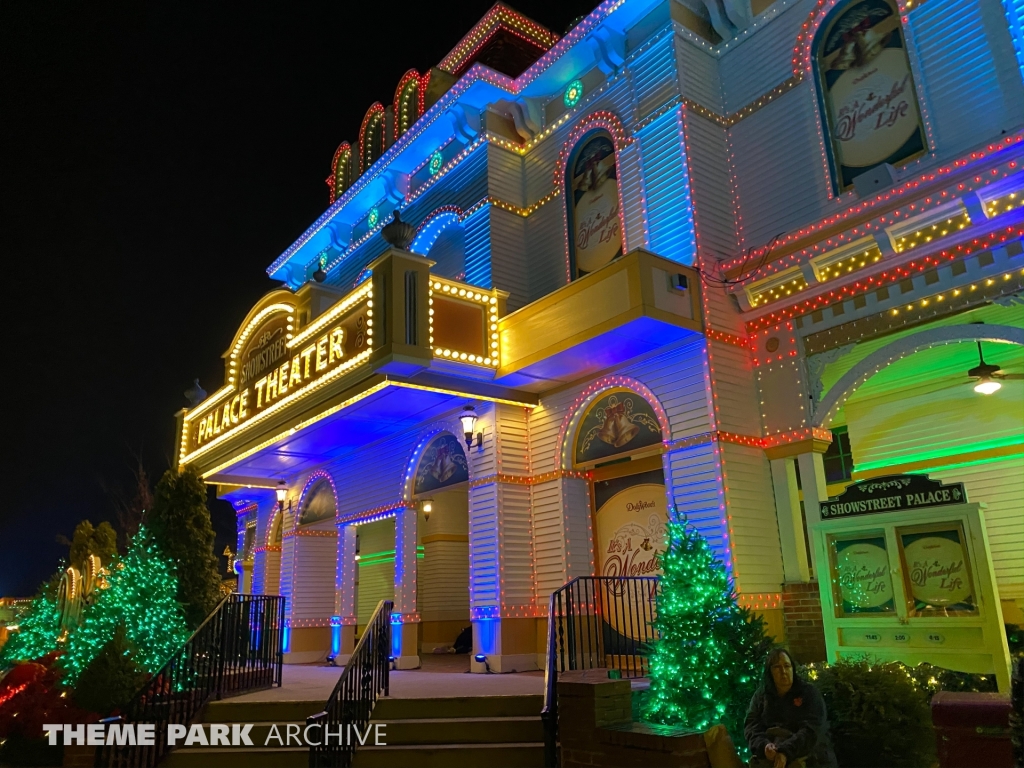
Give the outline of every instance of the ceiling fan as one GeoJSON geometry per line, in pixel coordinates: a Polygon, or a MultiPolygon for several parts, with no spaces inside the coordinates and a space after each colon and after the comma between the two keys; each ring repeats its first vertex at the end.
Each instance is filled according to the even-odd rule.
{"type": "Polygon", "coordinates": [[[985,363],[983,356],[981,342],[978,342],[979,364],[967,371],[968,377],[976,380],[974,391],[986,395],[992,394],[1002,387],[1001,380],[1015,380],[1024,379],[1024,374],[1008,373],[1001,373],[1001,366],[985,363]]]}

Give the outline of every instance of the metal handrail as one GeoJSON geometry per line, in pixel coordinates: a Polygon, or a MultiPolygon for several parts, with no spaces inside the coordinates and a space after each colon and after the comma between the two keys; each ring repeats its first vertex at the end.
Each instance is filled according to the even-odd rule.
{"type": "Polygon", "coordinates": [[[309,768],[347,768],[352,764],[357,740],[351,731],[368,729],[372,711],[380,695],[388,696],[389,690],[392,600],[382,600],[378,604],[337,683],[327,701],[323,710],[307,718],[307,727],[318,726],[311,737],[320,744],[310,747],[309,768]],[[336,743],[329,743],[333,737],[336,743]]]}
{"type": "Polygon", "coordinates": [[[617,668],[623,678],[644,678],[648,671],[648,645],[656,638],[652,625],[654,617],[653,601],[659,581],[659,577],[594,577],[575,577],[552,593],[549,600],[544,695],[544,703],[541,714],[544,730],[545,767],[552,768],[558,765],[557,741],[558,737],[557,680],[559,671],[609,667],[617,668]]]}
{"type": "Polygon", "coordinates": [[[224,598],[182,646],[145,684],[120,717],[104,720],[155,724],[153,746],[105,744],[97,749],[95,765],[131,768],[154,768],[171,748],[167,744],[168,726],[172,724],[190,726],[210,699],[281,685],[283,657],[284,597],[233,594],[224,598]]]}

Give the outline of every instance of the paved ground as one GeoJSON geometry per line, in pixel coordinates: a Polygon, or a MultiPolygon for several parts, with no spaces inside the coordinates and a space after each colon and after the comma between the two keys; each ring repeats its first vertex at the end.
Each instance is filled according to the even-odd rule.
{"type": "MultiPolygon", "coordinates": [[[[415,670],[392,671],[390,677],[390,696],[394,698],[423,698],[438,697],[543,694],[543,671],[505,674],[469,674],[469,655],[429,655],[422,657],[422,668],[415,670]]],[[[344,670],[323,665],[285,665],[283,669],[283,686],[279,687],[232,698],[233,701],[325,701],[344,670]]]]}

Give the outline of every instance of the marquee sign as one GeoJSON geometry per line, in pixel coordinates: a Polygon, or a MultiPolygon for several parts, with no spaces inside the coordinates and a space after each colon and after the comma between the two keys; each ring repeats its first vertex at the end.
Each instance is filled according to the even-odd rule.
{"type": "Polygon", "coordinates": [[[962,483],[944,484],[925,475],[893,475],[861,481],[848,486],[843,493],[821,504],[820,511],[822,519],[828,519],[937,506],[966,503],[967,497],[962,483]]]}
{"type": "Polygon", "coordinates": [[[200,407],[186,416],[186,452],[192,452],[207,445],[220,436],[232,432],[261,414],[296,399],[331,376],[351,367],[366,357],[370,349],[372,332],[370,320],[370,295],[367,289],[314,321],[298,335],[292,335],[293,315],[289,305],[278,305],[281,309],[269,313],[241,331],[235,348],[230,354],[228,364],[228,386],[210,398],[215,407],[200,407]]]}

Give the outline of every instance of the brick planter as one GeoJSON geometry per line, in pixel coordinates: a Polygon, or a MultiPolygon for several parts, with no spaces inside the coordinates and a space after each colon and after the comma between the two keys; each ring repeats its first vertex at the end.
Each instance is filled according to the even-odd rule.
{"type": "Polygon", "coordinates": [[[825,639],[818,582],[814,581],[808,583],[788,583],[783,585],[783,609],[787,644],[797,662],[804,663],[826,661],[825,639]]]}
{"type": "Polygon", "coordinates": [[[741,764],[722,726],[717,726],[705,734],[680,728],[633,722],[631,707],[632,692],[629,680],[609,680],[607,668],[564,672],[559,675],[557,691],[561,764],[564,768],[581,768],[585,766],[657,767],[698,768],[738,768],[741,764]]]}

